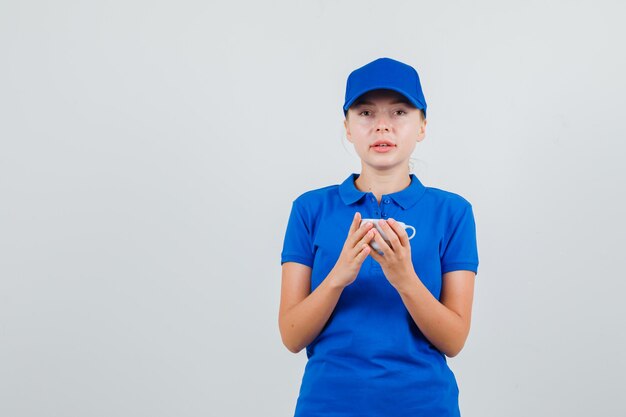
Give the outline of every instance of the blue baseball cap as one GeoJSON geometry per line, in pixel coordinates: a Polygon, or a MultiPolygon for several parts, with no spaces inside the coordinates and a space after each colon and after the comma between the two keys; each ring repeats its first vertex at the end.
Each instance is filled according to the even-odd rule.
{"type": "Polygon", "coordinates": [[[351,105],[362,95],[370,91],[380,89],[387,89],[395,91],[403,95],[417,108],[423,110],[425,117],[427,105],[423,93],[418,73],[413,67],[398,61],[388,58],[379,58],[351,72],[348,78],[346,87],[345,100],[343,107],[345,117],[351,105]]]}

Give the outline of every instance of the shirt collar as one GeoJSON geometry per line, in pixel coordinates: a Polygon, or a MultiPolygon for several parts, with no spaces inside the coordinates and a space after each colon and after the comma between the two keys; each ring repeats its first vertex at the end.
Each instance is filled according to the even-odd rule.
{"type": "MultiPolygon", "coordinates": [[[[426,190],[424,186],[415,175],[411,173],[410,175],[411,181],[410,185],[406,188],[400,191],[382,196],[383,198],[388,197],[395,201],[400,206],[405,210],[413,206],[422,197],[426,190]]],[[[358,178],[360,174],[352,173],[346,179],[339,187],[339,193],[343,201],[346,205],[350,205],[360,200],[366,195],[371,193],[358,190],[355,185],[354,181],[358,178]]]]}

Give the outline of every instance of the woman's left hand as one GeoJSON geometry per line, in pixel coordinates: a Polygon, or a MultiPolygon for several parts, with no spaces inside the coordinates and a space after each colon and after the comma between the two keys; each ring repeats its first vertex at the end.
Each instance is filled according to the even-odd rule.
{"type": "Polygon", "coordinates": [[[416,275],[412,262],[411,253],[411,248],[407,232],[394,220],[391,218],[386,221],[381,219],[378,222],[391,244],[391,246],[384,240],[376,228],[371,228],[375,233],[374,238],[383,254],[379,254],[377,250],[371,250],[370,256],[381,265],[384,274],[392,286],[397,289],[401,286],[405,285],[411,281],[416,275]]]}

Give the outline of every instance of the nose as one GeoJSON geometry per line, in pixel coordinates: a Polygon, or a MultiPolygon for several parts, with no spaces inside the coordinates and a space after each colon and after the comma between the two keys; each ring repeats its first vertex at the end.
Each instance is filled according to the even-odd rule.
{"type": "Polygon", "coordinates": [[[389,131],[389,127],[390,127],[389,121],[386,115],[380,115],[377,117],[376,124],[376,131],[389,131]]]}

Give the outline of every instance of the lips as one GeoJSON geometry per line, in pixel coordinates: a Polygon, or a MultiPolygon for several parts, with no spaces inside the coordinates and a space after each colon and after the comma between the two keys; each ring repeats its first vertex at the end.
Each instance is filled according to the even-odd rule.
{"type": "Polygon", "coordinates": [[[379,140],[373,143],[372,146],[373,147],[384,147],[382,148],[386,147],[381,145],[387,145],[387,147],[395,147],[396,145],[392,142],[388,140],[386,140],[382,139],[384,140],[379,140]]]}
{"type": "Polygon", "coordinates": [[[374,152],[381,153],[386,153],[391,151],[394,150],[396,146],[395,145],[381,144],[377,144],[379,145],[373,146],[371,148],[374,152]]]}
{"type": "Polygon", "coordinates": [[[396,145],[392,142],[388,140],[379,140],[375,142],[371,145],[372,150],[378,153],[385,153],[395,149],[396,145]]]}

